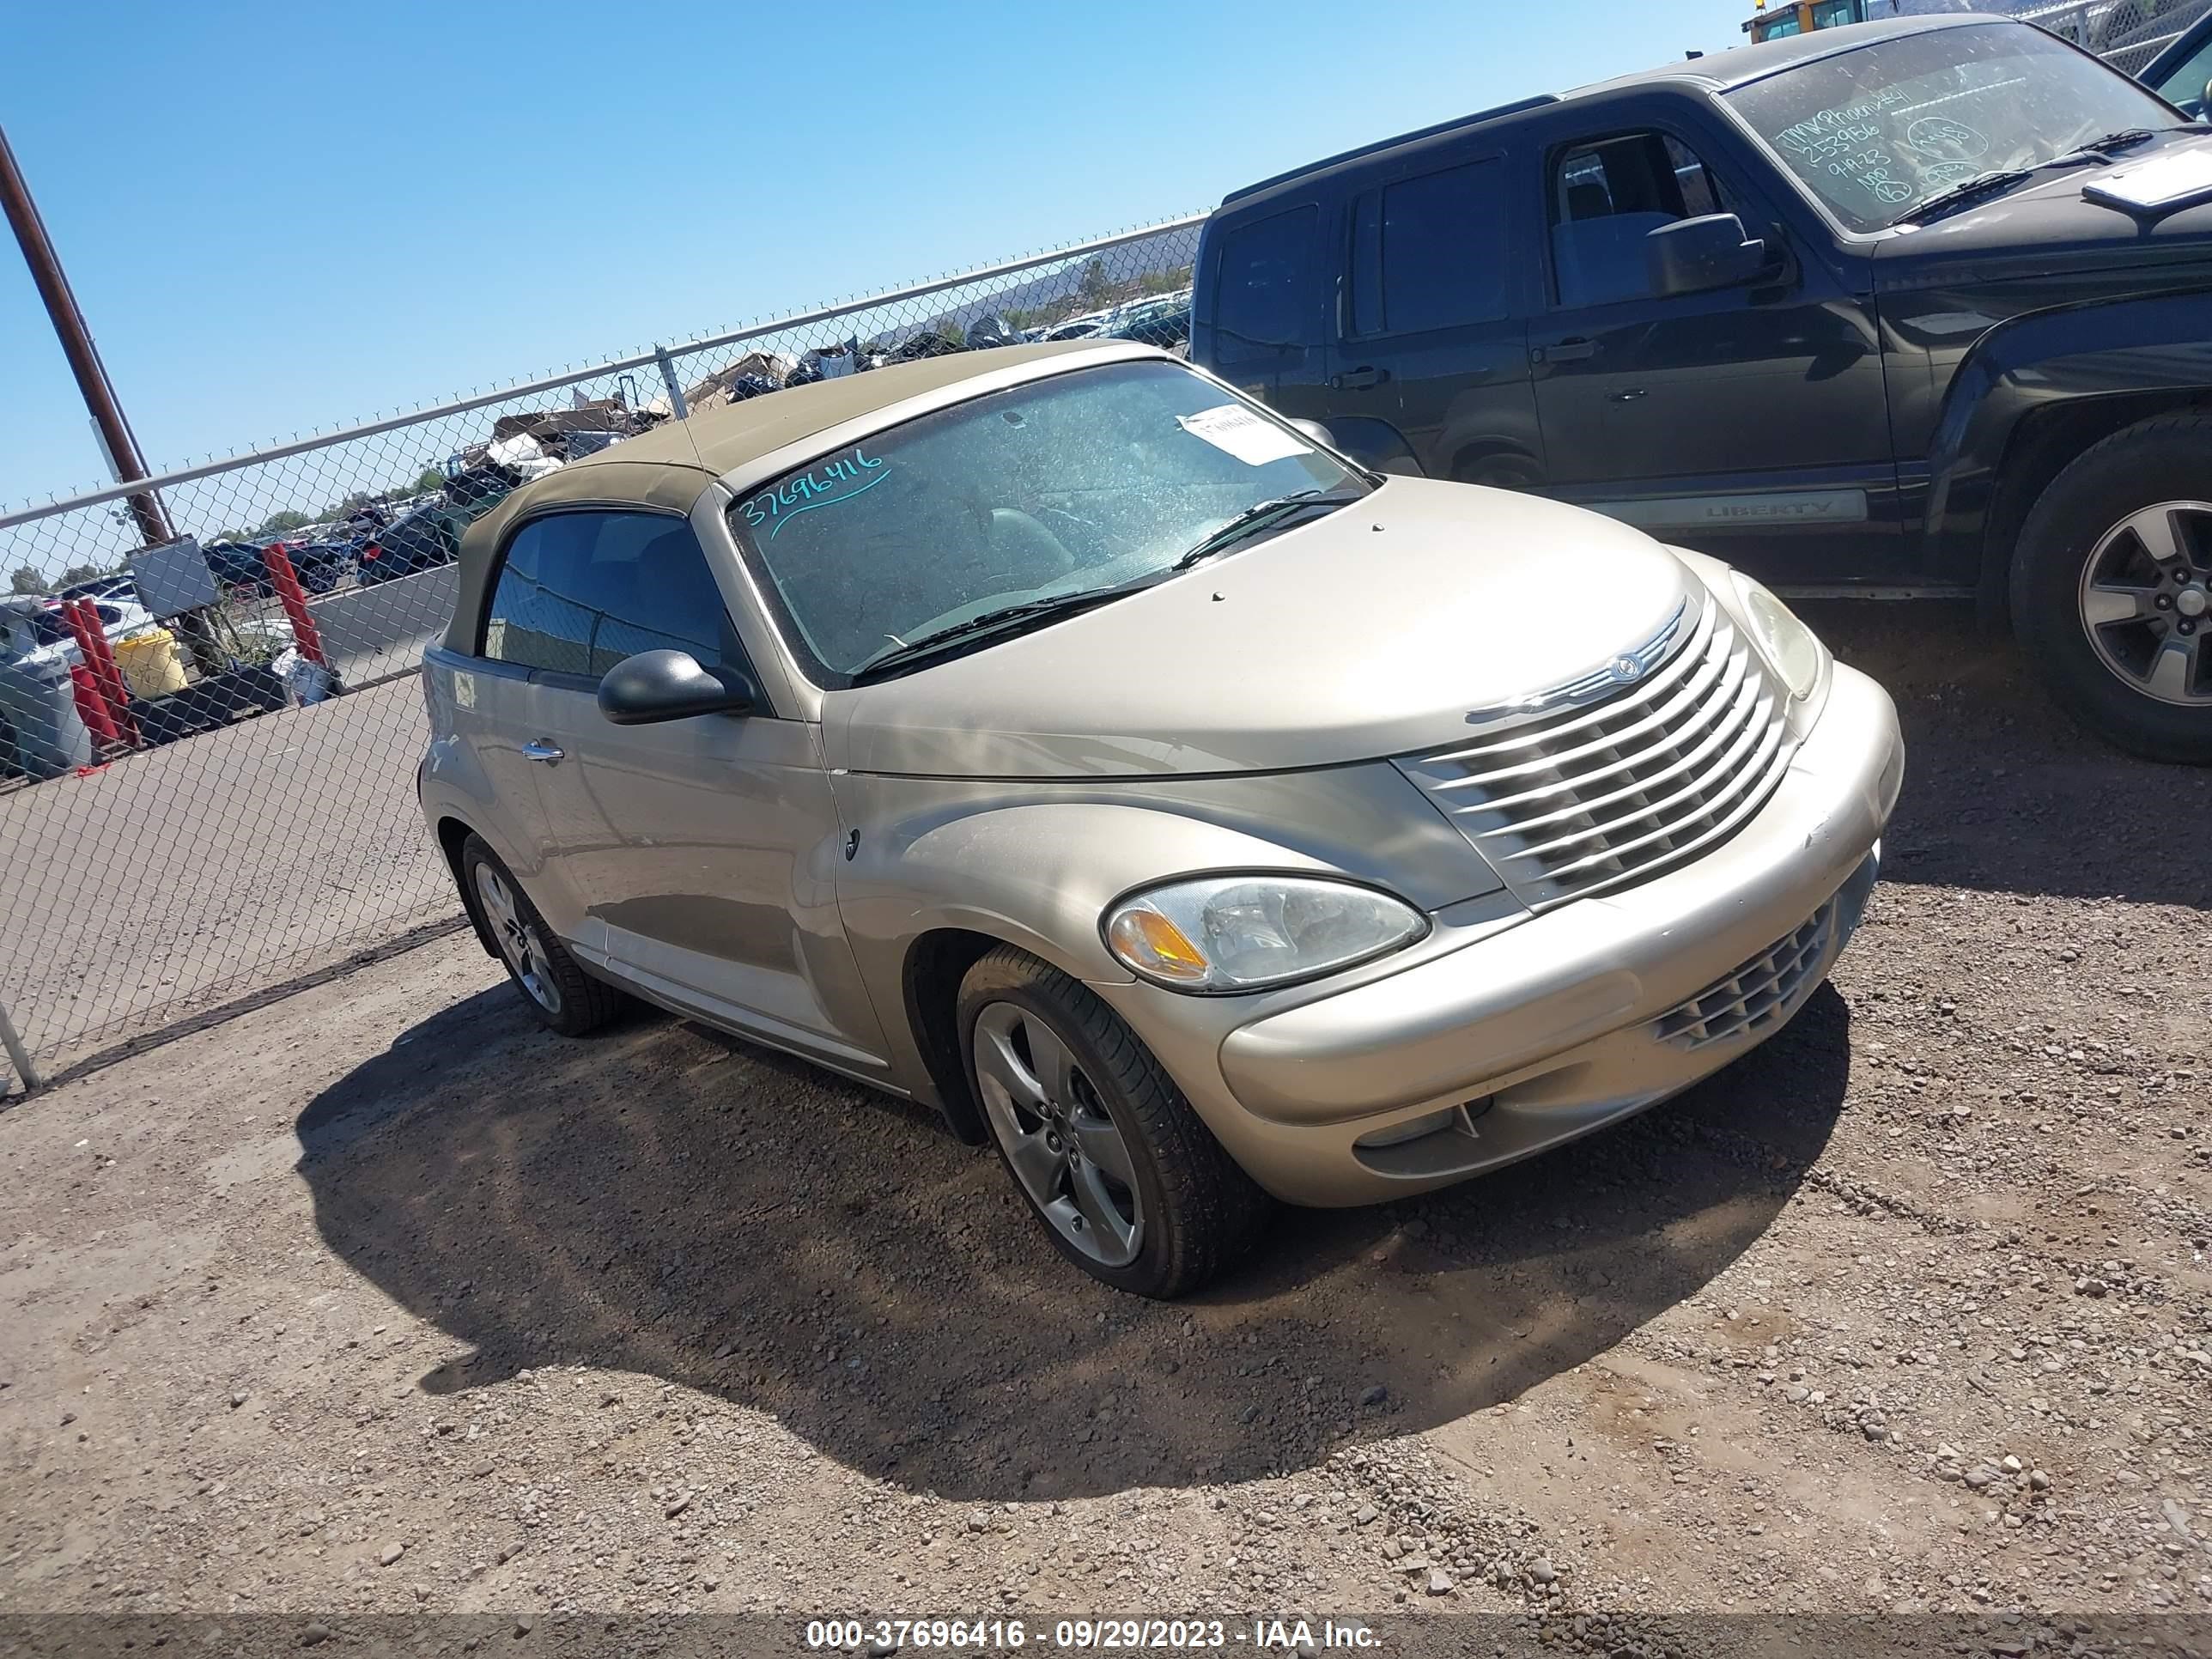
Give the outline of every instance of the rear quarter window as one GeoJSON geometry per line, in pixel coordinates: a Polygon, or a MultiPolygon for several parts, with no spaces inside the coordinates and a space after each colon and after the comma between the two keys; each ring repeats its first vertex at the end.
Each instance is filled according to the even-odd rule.
{"type": "Polygon", "coordinates": [[[1213,296],[1217,353],[1231,359],[1303,343],[1316,310],[1319,210],[1309,204],[1232,228],[1223,234],[1213,296]]]}

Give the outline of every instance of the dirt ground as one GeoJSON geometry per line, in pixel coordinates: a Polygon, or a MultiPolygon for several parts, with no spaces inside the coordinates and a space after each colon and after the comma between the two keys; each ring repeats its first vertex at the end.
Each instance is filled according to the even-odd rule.
{"type": "Polygon", "coordinates": [[[645,1014],[582,1043],[540,1034],[470,938],[446,939],[94,1073],[0,1115],[0,1615],[66,1610],[373,1614],[744,1612],[783,1616],[1457,1612],[1529,1613],[1601,1653],[1652,1617],[1753,1612],[2021,1613],[2032,1630],[2081,1613],[2212,1613],[2212,778],[2121,760],[2070,731],[1953,612],[1832,607],[1815,623],[1899,693],[1913,757],[1881,888],[1833,981],[1780,1036],[1698,1090],[1625,1127],[1452,1192],[1378,1211],[1284,1213],[1258,1258],[1194,1303],[1153,1306],[1091,1285],[1048,1249],[994,1164],[917,1113],[698,1028],[645,1014]]]}

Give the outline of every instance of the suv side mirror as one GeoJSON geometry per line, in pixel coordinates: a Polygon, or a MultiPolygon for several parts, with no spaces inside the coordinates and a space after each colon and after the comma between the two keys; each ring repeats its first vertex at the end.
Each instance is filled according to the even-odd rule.
{"type": "Polygon", "coordinates": [[[1713,214],[1682,219],[1651,230],[1644,239],[1651,293],[1661,297],[1747,284],[1758,279],[1768,268],[1768,251],[1764,240],[1747,237],[1741,218],[1734,214],[1713,214]]]}
{"type": "Polygon", "coordinates": [[[1304,418],[1290,418],[1287,423],[1316,442],[1333,450],[1338,447],[1336,441],[1329,428],[1320,422],[1304,418]]]}
{"type": "Polygon", "coordinates": [[[597,698],[602,714],[612,723],[627,726],[659,723],[713,713],[746,714],[758,702],[757,689],[742,676],[725,671],[709,671],[685,651],[664,648],[643,652],[621,660],[601,678],[597,698]]]}

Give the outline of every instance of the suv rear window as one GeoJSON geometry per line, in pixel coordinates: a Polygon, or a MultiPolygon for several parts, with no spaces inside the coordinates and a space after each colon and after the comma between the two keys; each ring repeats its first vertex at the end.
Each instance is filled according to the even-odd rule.
{"type": "Polygon", "coordinates": [[[1301,343],[1311,312],[1316,269],[1318,208],[1310,204],[1229,230],[1224,236],[1215,289],[1215,327],[1223,355],[1234,356],[1238,347],[1271,348],[1301,343]]]}

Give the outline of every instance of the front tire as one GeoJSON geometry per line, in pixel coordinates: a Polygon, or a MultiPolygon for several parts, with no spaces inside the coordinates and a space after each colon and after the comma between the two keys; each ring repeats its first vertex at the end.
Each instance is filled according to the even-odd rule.
{"type": "Polygon", "coordinates": [[[585,972],[556,937],[501,860],[479,837],[471,833],[463,844],[460,872],[469,902],[483,923],[513,982],[534,1016],[549,1029],[565,1036],[582,1036],[605,1024],[621,1011],[626,1000],[621,993],[585,972]]]}
{"type": "Polygon", "coordinates": [[[2212,416],[2192,414],[2158,417],[2127,428],[2090,447],[2057,475],[2030,511],[2015,553],[2010,597],[2015,635],[2056,699],[2085,726],[2121,748],[2154,760],[2212,765],[2212,416]]]}
{"type": "Polygon", "coordinates": [[[1267,1214],[1268,1200],[1220,1146],[1154,1056],[1096,994],[1068,975],[1011,946],[1000,946],[975,963],[962,982],[957,1010],[969,1085],[1013,1183],[1063,1255],[1115,1289],[1163,1300],[1200,1288],[1249,1248],[1267,1214]]]}

